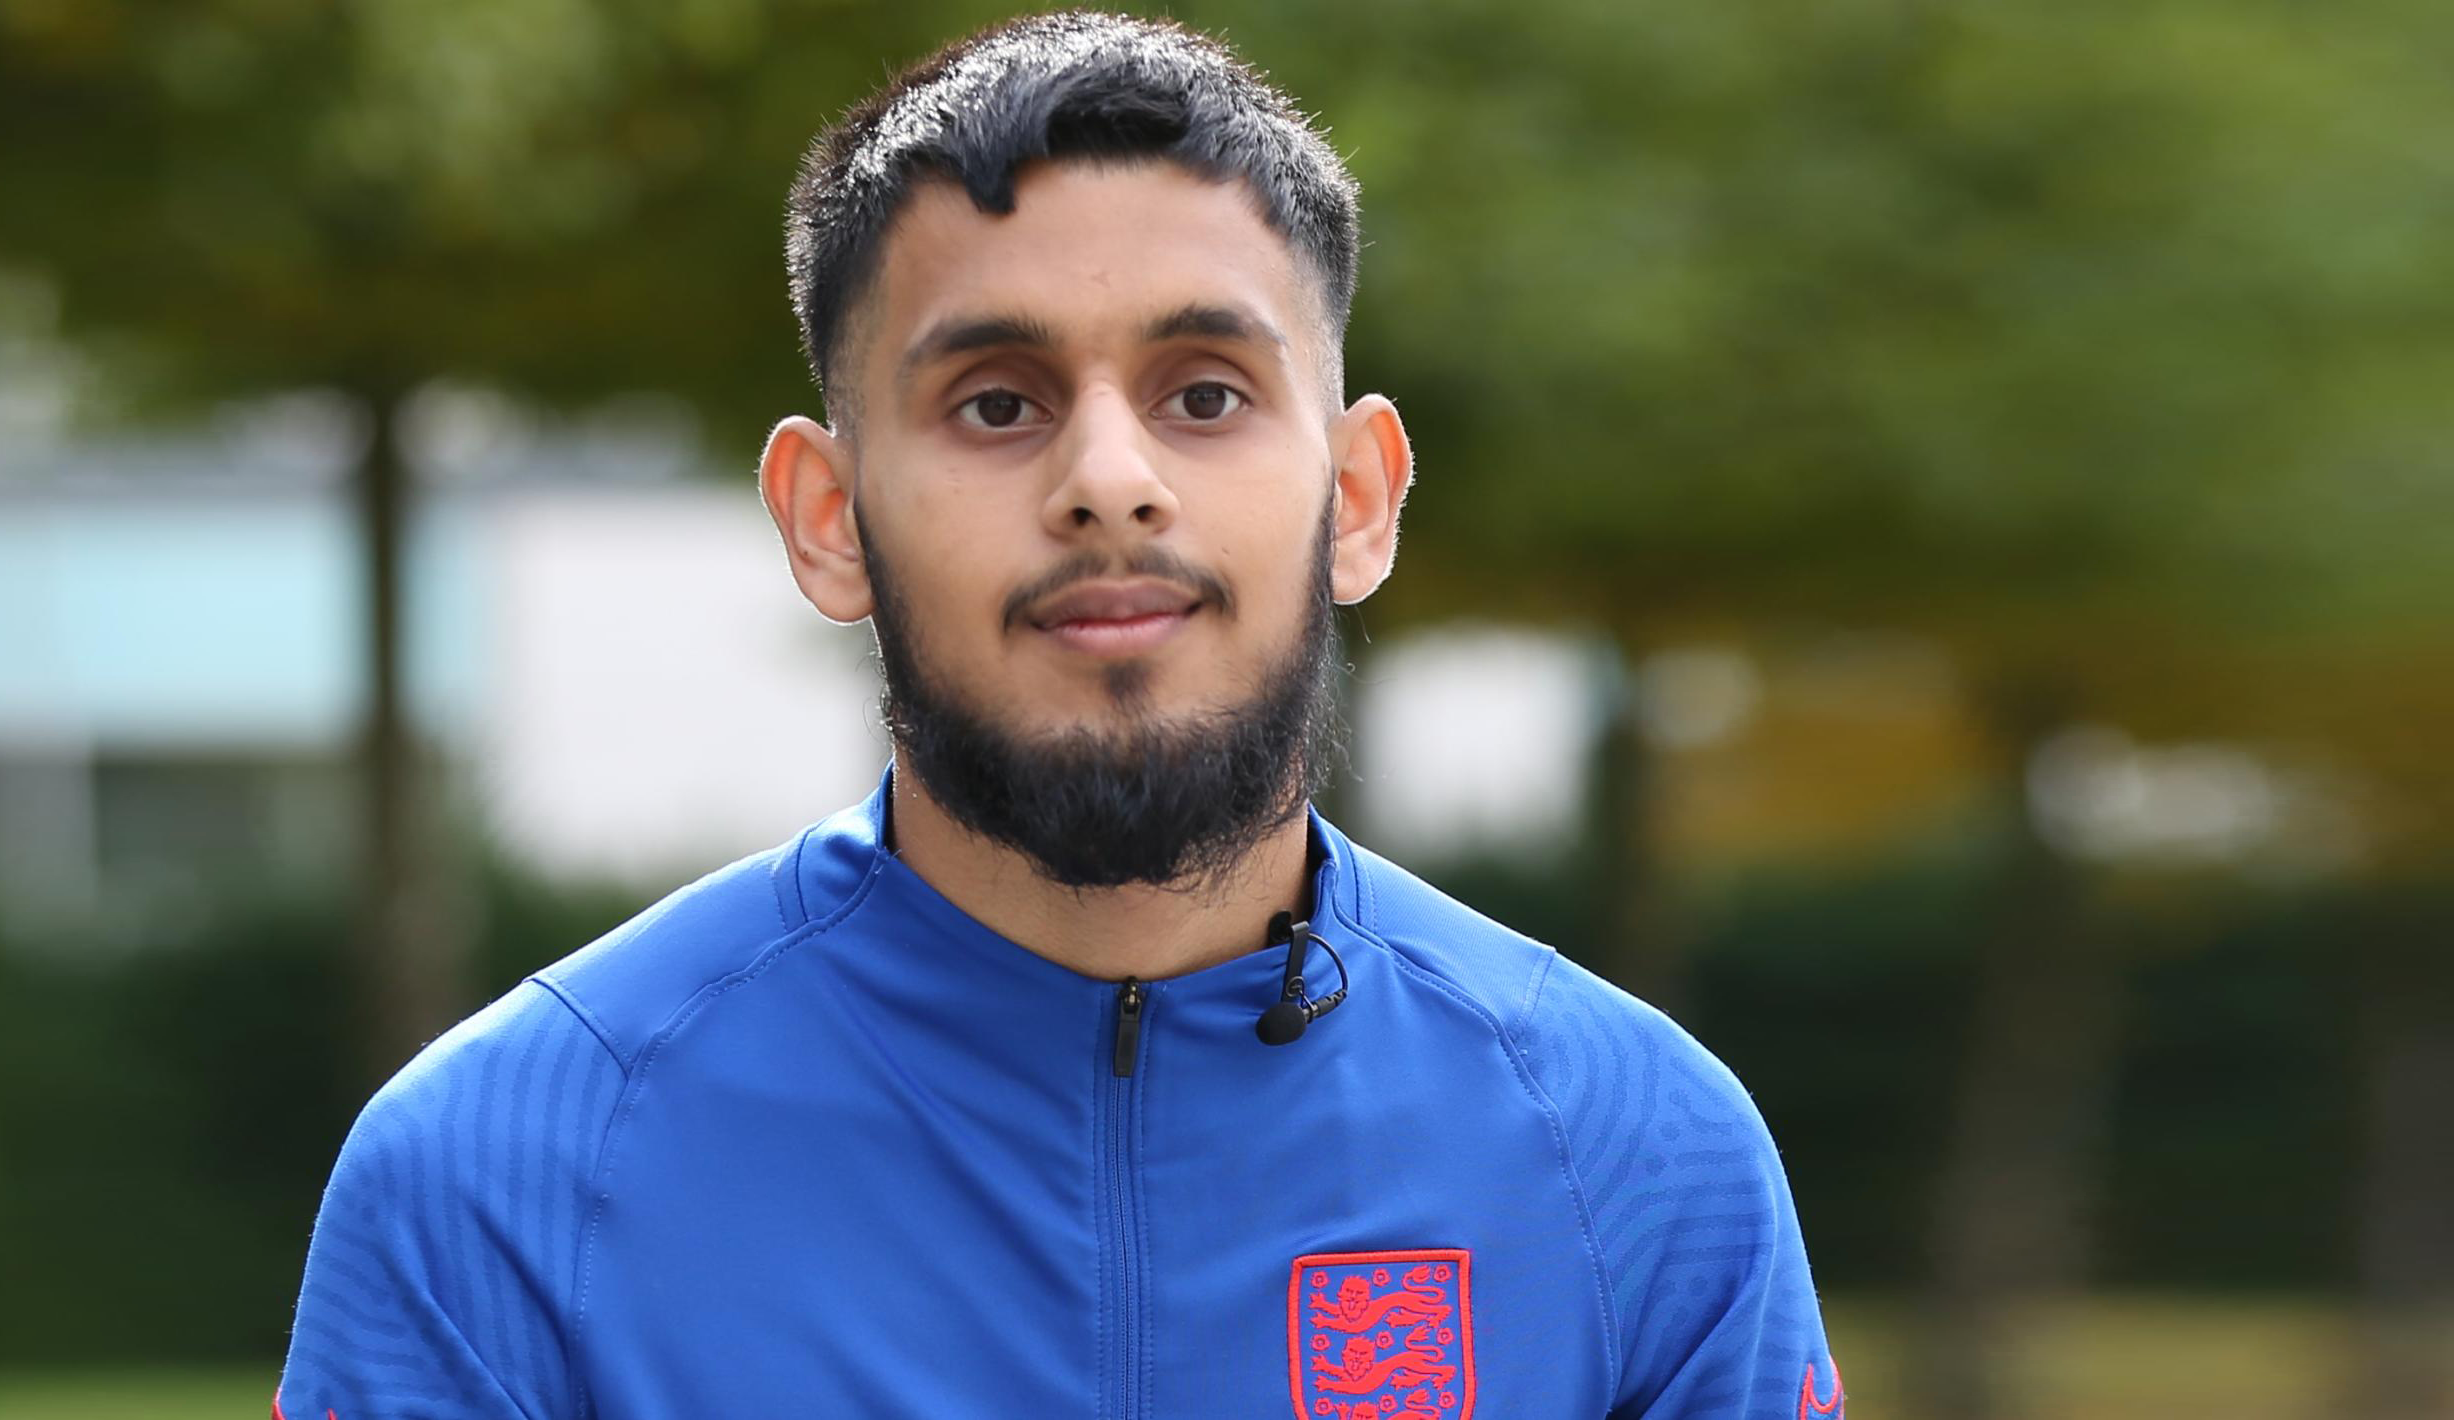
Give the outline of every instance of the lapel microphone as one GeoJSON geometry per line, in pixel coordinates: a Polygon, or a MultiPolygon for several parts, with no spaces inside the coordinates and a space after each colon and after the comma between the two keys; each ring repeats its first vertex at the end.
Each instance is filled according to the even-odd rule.
{"type": "Polygon", "coordinates": [[[1268,927],[1270,945],[1284,940],[1289,946],[1280,999],[1262,1012],[1256,1022],[1256,1034],[1263,1043],[1274,1046],[1288,1044],[1300,1037],[1312,1022],[1336,1007],[1347,996],[1348,980],[1342,958],[1328,942],[1310,929],[1309,921],[1296,921],[1288,911],[1274,914],[1268,927]],[[1317,941],[1336,965],[1340,983],[1337,989],[1318,999],[1307,997],[1303,968],[1308,946],[1317,941]]]}

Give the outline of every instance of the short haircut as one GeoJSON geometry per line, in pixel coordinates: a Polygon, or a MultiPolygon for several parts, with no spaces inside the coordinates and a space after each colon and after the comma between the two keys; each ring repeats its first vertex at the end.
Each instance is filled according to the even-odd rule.
{"type": "Polygon", "coordinates": [[[1287,97],[1218,43],[1173,23],[1088,11],[1023,17],[988,28],[911,66],[812,141],[789,193],[785,243],[790,293],[809,365],[839,422],[855,414],[836,390],[848,319],[874,280],[885,235],[916,182],[935,177],[959,182],[981,212],[1012,212],[1018,170],[1032,159],[1167,160],[1210,180],[1242,180],[1266,223],[1281,235],[1317,279],[1330,391],[1356,284],[1359,225],[1356,185],[1336,154],[1287,97]]]}

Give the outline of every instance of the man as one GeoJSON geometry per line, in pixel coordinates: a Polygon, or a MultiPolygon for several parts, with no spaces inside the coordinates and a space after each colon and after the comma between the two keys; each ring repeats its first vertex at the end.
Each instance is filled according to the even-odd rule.
{"type": "Polygon", "coordinates": [[[1353,183],[1288,102],[1212,43],[1161,23],[1065,14],[1013,22],[925,61],[818,140],[793,189],[787,230],[793,301],[834,422],[786,419],[767,444],[760,481],[801,591],[830,620],[874,624],[895,756],[877,795],[775,849],[711,875],[526,983],[431,1046],[372,1102],[343,1150],[315,1233],[280,1403],[295,1417],[821,1416],[1796,1417],[1842,1408],[1784,1178],[1759,1116],[1729,1073],[1660,1014],[1357,847],[1308,808],[1330,755],[1333,603],[1361,601],[1389,571],[1412,459],[1397,412],[1379,395],[1344,402],[1339,353],[1359,247],[1353,183]]]}

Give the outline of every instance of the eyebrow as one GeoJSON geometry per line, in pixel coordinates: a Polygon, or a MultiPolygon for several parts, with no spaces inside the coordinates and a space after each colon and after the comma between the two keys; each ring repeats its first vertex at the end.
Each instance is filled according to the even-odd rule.
{"type": "Polygon", "coordinates": [[[999,347],[1054,348],[1058,342],[1047,324],[1026,315],[990,315],[965,317],[951,317],[938,323],[906,350],[897,365],[897,380],[905,380],[922,367],[959,354],[999,347]]]}
{"type": "MultiPolygon", "coordinates": [[[[1033,316],[1015,314],[950,317],[937,323],[907,349],[897,364],[897,380],[907,380],[920,369],[953,356],[993,348],[1053,349],[1059,342],[1049,326],[1033,316]]],[[[1189,303],[1154,319],[1144,328],[1143,339],[1150,343],[1189,337],[1205,337],[1257,345],[1287,346],[1286,337],[1276,326],[1244,306],[1197,303],[1189,303]]]]}
{"type": "Polygon", "coordinates": [[[1154,342],[1191,336],[1230,340],[1255,345],[1285,346],[1287,342],[1283,332],[1256,313],[1239,305],[1215,305],[1191,303],[1152,321],[1144,330],[1145,341],[1154,342]]]}

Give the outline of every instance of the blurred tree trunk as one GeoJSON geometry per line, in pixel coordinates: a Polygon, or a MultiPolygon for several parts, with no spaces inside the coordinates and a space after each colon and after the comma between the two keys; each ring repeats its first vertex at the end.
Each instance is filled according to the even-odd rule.
{"type": "Polygon", "coordinates": [[[409,719],[404,679],[404,551],[412,486],[399,441],[400,389],[380,386],[363,398],[371,420],[367,450],[354,487],[363,576],[365,693],[358,749],[363,826],[356,969],[362,1066],[373,1080],[385,1079],[468,1005],[466,922],[442,858],[435,773],[409,719]]]}
{"type": "Polygon", "coordinates": [[[2035,744],[2062,723],[2058,698],[2020,687],[1989,700],[2012,795],[2000,874],[1976,933],[1976,980],[1953,1126],[1943,1159],[1932,1221],[1931,1266],[1915,1376],[1925,1393],[1922,1413],[1954,1420],[1986,1420],[2008,1412],[2005,1389],[2017,1354],[2017,1310],[2073,1291],[2089,1273],[2119,1013],[2121,978],[2108,946],[2090,930],[2080,871],[2039,836],[2026,769],[2035,744]]]}
{"type": "Polygon", "coordinates": [[[1659,752],[1647,741],[1626,682],[1640,655],[1625,645],[1619,651],[1618,682],[1608,701],[1595,751],[1591,862],[1595,878],[1592,901],[1600,905],[1611,952],[1609,972],[1614,981],[1674,1018],[1682,1018],[1687,996],[1686,936],[1677,913],[1660,840],[1663,789],[1659,752]]]}
{"type": "Polygon", "coordinates": [[[2359,1023],[2365,1164],[2358,1193],[2358,1261],[2362,1299],[2359,1331],[2342,1412],[2373,1420],[2446,1420],[2454,1415],[2454,957],[2444,910],[2421,909],[2372,926],[2361,945],[2362,1010],[2359,1023]]]}

